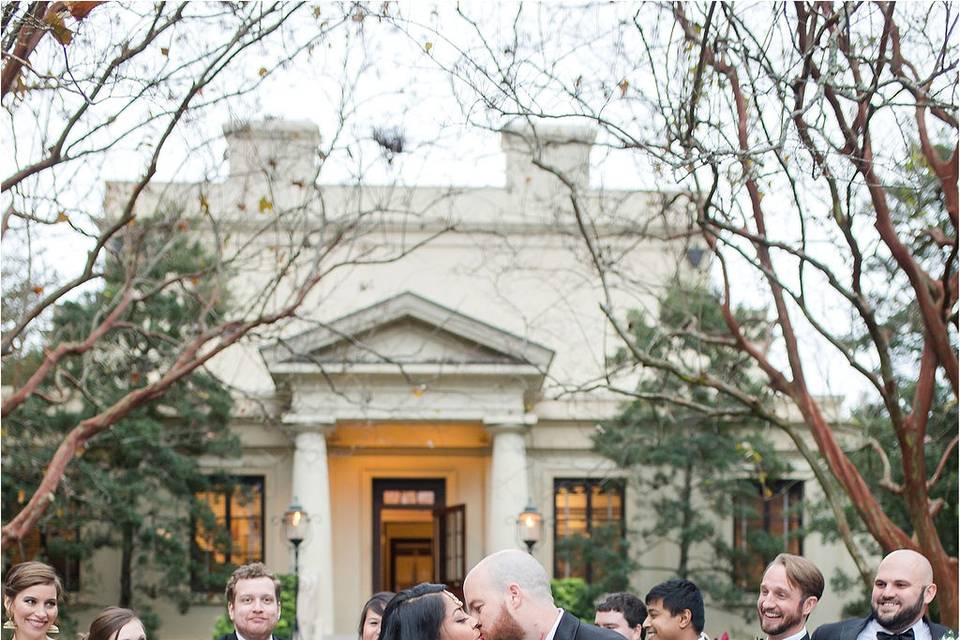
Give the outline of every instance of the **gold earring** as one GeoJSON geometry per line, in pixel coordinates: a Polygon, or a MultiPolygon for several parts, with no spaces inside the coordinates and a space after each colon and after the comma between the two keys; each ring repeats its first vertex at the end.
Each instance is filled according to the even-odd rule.
{"type": "Polygon", "coordinates": [[[3,625],[2,628],[5,629],[16,629],[16,626],[12,619],[8,619],[3,625]]]}
{"type": "Polygon", "coordinates": [[[48,629],[48,633],[51,634],[58,634],[60,631],[59,627],[55,624],[48,629]]]}

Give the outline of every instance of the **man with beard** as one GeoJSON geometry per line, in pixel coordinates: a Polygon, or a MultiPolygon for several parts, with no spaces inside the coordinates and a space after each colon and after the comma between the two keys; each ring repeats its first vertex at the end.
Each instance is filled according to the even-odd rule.
{"type": "Polygon", "coordinates": [[[580,621],[577,617],[555,606],[546,570],[530,555],[518,550],[504,550],[486,557],[467,574],[463,584],[464,598],[471,613],[477,620],[482,640],[623,640],[618,634],[580,621]]]}
{"type": "Polygon", "coordinates": [[[802,557],[784,553],[777,556],[767,567],[762,578],[757,605],[757,610],[761,628],[767,635],[767,640],[810,640],[805,623],[821,597],[824,589],[824,579],[822,574],[814,564],[802,557]]]}
{"type": "Polygon", "coordinates": [[[913,550],[901,549],[891,553],[882,560],[877,572],[871,598],[871,615],[864,619],[852,619],[821,626],[813,633],[812,640],[939,640],[950,631],[947,627],[928,621],[924,616],[927,607],[936,595],[937,588],[933,581],[932,567],[925,557],[913,550]]]}

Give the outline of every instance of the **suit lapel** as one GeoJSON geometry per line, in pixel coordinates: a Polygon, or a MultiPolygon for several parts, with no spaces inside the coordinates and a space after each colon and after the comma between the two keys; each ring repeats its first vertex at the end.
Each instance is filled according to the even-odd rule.
{"type": "Polygon", "coordinates": [[[579,626],[579,619],[568,612],[564,611],[553,640],[574,640],[579,626]]]}
{"type": "Polygon", "coordinates": [[[857,620],[853,620],[851,624],[847,625],[843,630],[840,640],[855,640],[860,633],[866,626],[872,618],[868,617],[866,618],[857,620]]]}
{"type": "Polygon", "coordinates": [[[949,628],[945,626],[927,621],[927,625],[931,635],[932,640],[941,640],[946,634],[949,630],[949,628]]]}

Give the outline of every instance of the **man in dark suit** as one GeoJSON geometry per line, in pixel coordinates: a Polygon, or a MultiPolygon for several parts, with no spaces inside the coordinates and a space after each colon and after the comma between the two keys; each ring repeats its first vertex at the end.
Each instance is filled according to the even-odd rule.
{"type": "Polygon", "coordinates": [[[950,630],[945,626],[929,622],[924,615],[927,607],[936,595],[937,588],[933,581],[932,567],[925,557],[913,550],[901,549],[888,554],[881,562],[877,572],[871,598],[871,615],[866,618],[851,619],[821,626],[813,633],[812,640],[939,640],[950,630]]]}
{"type": "Polygon", "coordinates": [[[647,616],[643,624],[646,640],[711,640],[703,631],[705,622],[704,605],[702,595],[698,588],[693,582],[683,579],[674,579],[658,584],[647,593],[645,600],[647,616]]]}
{"type": "Polygon", "coordinates": [[[623,640],[618,634],[580,621],[577,617],[556,607],[551,592],[549,579],[545,570],[530,554],[517,550],[504,550],[486,557],[467,574],[463,584],[464,599],[471,613],[477,620],[483,640],[623,640]]]}
{"type": "Polygon", "coordinates": [[[762,578],[757,605],[757,611],[761,628],[769,640],[810,640],[805,623],[822,596],[825,582],[822,574],[814,564],[802,557],[785,553],[777,556],[767,567],[762,578]]]}
{"type": "Polygon", "coordinates": [[[271,640],[273,631],[279,621],[280,609],[281,583],[266,568],[262,563],[253,563],[239,567],[235,570],[228,581],[225,591],[228,614],[235,627],[235,632],[222,636],[221,640],[271,640]]]}

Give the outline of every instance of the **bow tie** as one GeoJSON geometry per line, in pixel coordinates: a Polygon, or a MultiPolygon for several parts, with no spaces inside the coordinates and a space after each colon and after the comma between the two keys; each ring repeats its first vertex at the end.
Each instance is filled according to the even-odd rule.
{"type": "Polygon", "coordinates": [[[914,640],[914,632],[912,628],[910,628],[898,634],[892,634],[881,631],[878,631],[876,635],[877,640],[914,640]]]}

